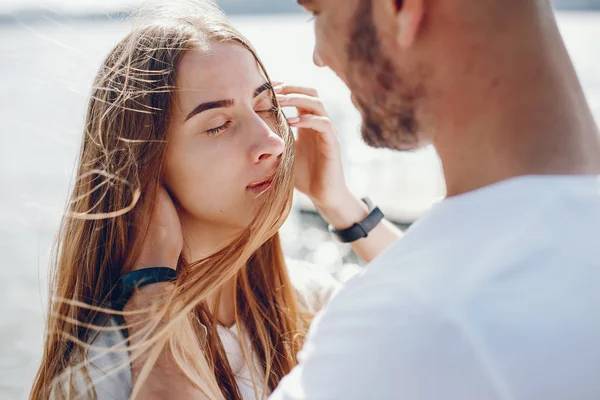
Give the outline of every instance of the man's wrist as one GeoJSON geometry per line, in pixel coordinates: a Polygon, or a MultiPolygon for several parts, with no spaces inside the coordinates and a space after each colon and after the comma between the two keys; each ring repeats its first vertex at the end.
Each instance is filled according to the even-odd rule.
{"type": "Polygon", "coordinates": [[[368,206],[358,198],[349,193],[341,197],[335,204],[330,204],[326,206],[315,204],[316,209],[324,219],[337,230],[344,230],[361,221],[369,214],[368,206]]]}

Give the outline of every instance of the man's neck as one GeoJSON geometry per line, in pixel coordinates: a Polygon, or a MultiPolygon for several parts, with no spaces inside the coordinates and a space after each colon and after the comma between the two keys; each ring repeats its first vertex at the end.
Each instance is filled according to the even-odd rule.
{"type": "Polygon", "coordinates": [[[431,107],[435,116],[433,142],[441,158],[447,183],[448,196],[453,196],[517,176],[536,174],[600,174],[600,147],[597,128],[557,28],[552,23],[533,28],[525,26],[521,32],[516,26],[511,39],[497,34],[497,43],[486,41],[472,47],[471,52],[464,57],[467,61],[459,61],[448,69],[450,85],[442,90],[442,94],[431,107]]]}

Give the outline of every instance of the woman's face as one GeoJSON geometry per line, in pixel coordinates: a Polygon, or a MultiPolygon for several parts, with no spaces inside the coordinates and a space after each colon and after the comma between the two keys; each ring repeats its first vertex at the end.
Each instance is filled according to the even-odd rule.
{"type": "Polygon", "coordinates": [[[173,107],[165,165],[164,181],[180,209],[180,218],[217,228],[238,230],[248,225],[270,184],[284,150],[284,140],[277,134],[272,91],[251,52],[241,46],[233,44],[212,44],[209,51],[190,50],[182,57],[176,72],[177,91],[173,107]]]}

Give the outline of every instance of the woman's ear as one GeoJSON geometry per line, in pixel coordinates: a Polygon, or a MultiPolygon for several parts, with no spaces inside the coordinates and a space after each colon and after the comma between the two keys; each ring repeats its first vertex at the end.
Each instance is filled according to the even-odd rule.
{"type": "Polygon", "coordinates": [[[408,48],[413,45],[416,39],[424,17],[424,4],[425,0],[394,0],[396,4],[396,10],[397,42],[401,48],[408,48]]]}

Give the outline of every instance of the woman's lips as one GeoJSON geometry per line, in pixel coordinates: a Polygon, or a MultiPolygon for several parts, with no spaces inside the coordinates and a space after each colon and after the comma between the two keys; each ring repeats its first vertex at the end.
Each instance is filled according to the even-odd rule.
{"type": "Polygon", "coordinates": [[[263,193],[270,188],[271,184],[272,184],[273,178],[269,178],[269,179],[259,183],[251,185],[248,186],[247,189],[256,194],[259,195],[263,193]]]}

